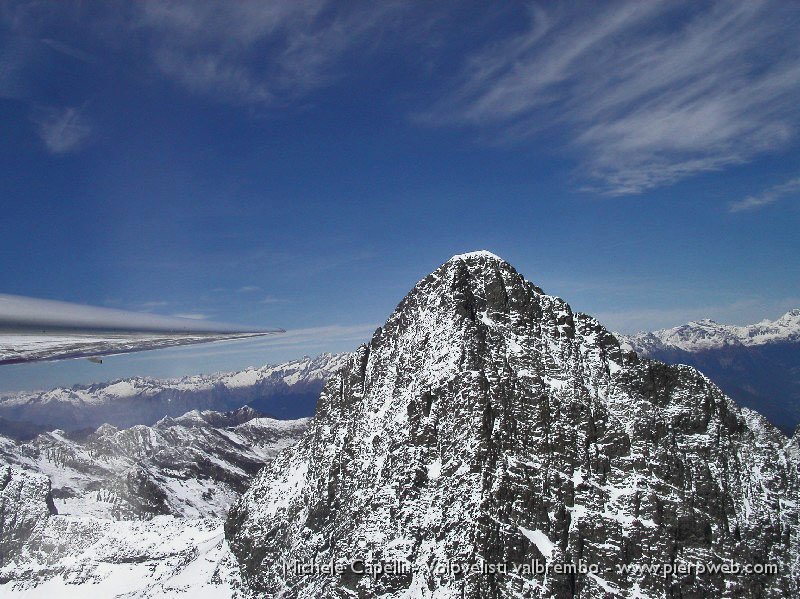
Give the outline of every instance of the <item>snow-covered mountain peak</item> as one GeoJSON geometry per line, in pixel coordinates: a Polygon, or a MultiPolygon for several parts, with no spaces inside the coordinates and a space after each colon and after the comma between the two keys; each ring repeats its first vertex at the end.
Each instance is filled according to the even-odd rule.
{"type": "Polygon", "coordinates": [[[487,250],[479,250],[455,255],[447,262],[450,262],[460,260],[487,260],[506,263],[502,258],[487,250]]]}
{"type": "Polygon", "coordinates": [[[118,427],[107,423],[105,423],[96,429],[95,434],[100,437],[105,436],[113,435],[119,431],[118,427]]]}
{"type": "Polygon", "coordinates": [[[796,325],[800,329],[800,307],[795,309],[791,310],[775,321],[777,325],[778,324],[789,326],[796,325]]]}
{"type": "Polygon", "coordinates": [[[308,425],[308,419],[282,421],[265,417],[248,407],[225,413],[197,409],[178,417],[161,419],[154,427],[138,425],[124,430],[105,424],[92,433],[68,435],[59,430],[41,434],[24,444],[0,436],[0,594],[4,596],[42,596],[163,597],[190,596],[240,598],[235,563],[224,540],[223,523],[228,506],[247,486],[252,475],[278,452],[296,441],[308,425]]]}
{"type": "Polygon", "coordinates": [[[565,301],[542,293],[506,263],[494,257],[473,254],[450,260],[416,284],[370,341],[354,353],[323,389],[315,416],[302,440],[262,470],[231,512],[225,529],[247,584],[256,595],[310,598],[324,596],[409,597],[448,599],[459,597],[664,597],[664,577],[619,572],[615,565],[690,562],[723,563],[736,560],[783,563],[782,575],[771,578],[721,576],[680,579],[669,592],[698,596],[790,595],[798,590],[798,465],[787,457],[788,439],[758,415],[740,409],[696,369],[637,359],[592,317],[573,312],[565,301]],[[407,575],[382,577],[307,575],[285,569],[284,564],[350,564],[361,560],[408,564],[407,575]],[[600,573],[574,576],[513,570],[535,561],[549,564],[581,562],[598,565],[600,573]],[[468,568],[483,563],[508,567],[508,573],[454,573],[436,568],[449,563],[468,568]]]}
{"type": "MultiPolygon", "coordinates": [[[[199,596],[203,579],[215,588],[272,597],[353,597],[445,599],[497,596],[513,598],[630,596],[654,599],[665,596],[797,596],[800,567],[799,437],[789,440],[757,413],[740,409],[694,368],[638,359],[593,317],[574,312],[564,300],[545,294],[507,263],[490,252],[473,252],[452,258],[416,284],[370,341],[349,355],[299,359],[287,364],[165,382],[130,379],[79,391],[87,396],[48,402],[43,409],[154,404],[161,412],[154,426],[100,427],[94,434],[50,432],[22,445],[0,440],[7,462],[48,476],[21,480],[5,494],[15,497],[26,487],[37,500],[28,522],[47,522],[26,544],[27,560],[0,568],[0,578],[27,592],[41,570],[65,580],[105,579],[107,570],[126,580],[148,578],[199,596]],[[221,397],[241,399],[326,379],[315,418],[291,421],[261,417],[247,407],[223,414],[207,409],[221,397]],[[697,575],[668,581],[639,568],[670,563],[768,563],[780,566],[777,575],[697,575]],[[410,564],[409,573],[376,577],[292,572],[291,564],[346,564],[361,561],[410,564]],[[239,580],[217,518],[244,488],[259,465],[268,462],[229,514],[225,531],[245,580],[239,580]],[[524,570],[533,564],[593,564],[598,573],[524,570]],[[481,564],[508,568],[488,575],[474,569],[481,564]],[[188,406],[162,419],[164,406],[188,406]],[[153,520],[115,522],[111,518],[149,518],[153,520]],[[472,568],[467,572],[448,571],[447,565],[472,568]],[[75,561],[74,546],[87,550],[75,561]]],[[[678,340],[705,342],[731,333],[725,326],[705,319],[671,331],[678,340]]],[[[757,337],[794,325],[792,318],[753,325],[757,337]]],[[[158,586],[142,596],[172,596],[158,586]]],[[[0,523],[21,521],[11,512],[0,523]]]]}
{"type": "Polygon", "coordinates": [[[60,514],[118,519],[146,519],[159,514],[189,517],[222,517],[234,497],[246,488],[249,478],[281,449],[297,440],[308,424],[308,419],[278,420],[266,417],[248,407],[225,413],[195,410],[175,418],[164,418],[153,426],[138,425],[125,429],[106,424],[91,433],[68,433],[58,430],[42,433],[27,442],[19,443],[0,437],[0,461],[49,477],[53,487],[53,495],[60,514]]]}
{"type": "Polygon", "coordinates": [[[680,326],[649,332],[642,332],[631,335],[618,335],[628,348],[644,356],[648,356],[672,349],[690,352],[694,352],[718,349],[728,346],[757,346],[775,343],[800,341],[800,309],[794,309],[773,321],[766,319],[754,324],[742,326],[722,324],[710,319],[695,320],[680,326]]]}

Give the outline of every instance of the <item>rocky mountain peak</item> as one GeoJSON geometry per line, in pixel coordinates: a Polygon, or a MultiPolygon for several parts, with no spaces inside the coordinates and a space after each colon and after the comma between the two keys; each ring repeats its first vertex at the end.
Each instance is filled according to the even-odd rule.
{"type": "Polygon", "coordinates": [[[484,260],[504,263],[507,264],[504,260],[497,255],[487,250],[478,250],[455,255],[447,262],[451,262],[459,260],[484,260]]]}
{"type": "Polygon", "coordinates": [[[794,324],[800,327],[800,308],[796,308],[791,310],[778,319],[778,323],[794,324]]]}
{"type": "Polygon", "coordinates": [[[404,365],[402,370],[418,381],[437,381],[467,369],[473,370],[483,368],[488,360],[501,360],[506,364],[515,364],[522,372],[533,376],[538,370],[532,362],[542,357],[554,373],[564,368],[567,362],[576,358],[576,350],[596,359],[580,363],[589,378],[606,377],[611,370],[618,369],[624,358],[614,337],[591,317],[573,313],[568,304],[559,298],[547,295],[541,289],[529,282],[508,263],[490,252],[480,251],[455,256],[419,282],[399,304],[384,326],[377,330],[365,351],[373,356],[388,354],[402,358],[414,354],[414,366],[404,365]]]}
{"type": "Polygon", "coordinates": [[[486,251],[456,256],[419,282],[372,338],[323,388],[315,418],[300,442],[263,469],[231,512],[225,531],[251,590],[272,596],[467,597],[561,597],[703,595],[751,596],[757,588],[775,596],[798,592],[798,468],[787,438],[755,413],[743,411],[694,369],[643,360],[621,349],[616,338],[591,317],[573,312],[563,300],[543,293],[502,260],[486,251]],[[781,574],[746,577],[706,573],[676,580],[635,570],[643,564],[706,563],[782,563],[781,574]],[[376,578],[346,572],[304,574],[291,570],[291,563],[328,563],[345,564],[363,561],[402,562],[408,571],[376,578]],[[595,564],[594,572],[526,571],[525,564],[595,564]],[[507,568],[501,572],[453,572],[447,564],[465,567],[488,564],[507,568]]]}

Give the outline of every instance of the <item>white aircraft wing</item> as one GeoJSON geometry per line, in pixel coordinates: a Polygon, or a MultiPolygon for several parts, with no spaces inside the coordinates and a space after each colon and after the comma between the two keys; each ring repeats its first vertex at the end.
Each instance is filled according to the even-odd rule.
{"type": "Polygon", "coordinates": [[[263,329],[198,320],[163,316],[18,296],[0,294],[0,365],[36,361],[91,357],[149,350],[181,345],[222,341],[282,333],[283,329],[263,329]]]}

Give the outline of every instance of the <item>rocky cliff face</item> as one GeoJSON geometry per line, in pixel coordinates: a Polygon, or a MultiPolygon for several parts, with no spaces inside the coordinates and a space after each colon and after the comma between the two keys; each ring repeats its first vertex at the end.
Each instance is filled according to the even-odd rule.
{"type": "Polygon", "coordinates": [[[56,512],[50,492],[50,483],[47,477],[18,468],[0,464],[0,568],[13,556],[18,553],[31,536],[44,527],[48,517],[56,512]]]}
{"type": "Polygon", "coordinates": [[[323,389],[313,422],[301,441],[264,468],[231,512],[225,530],[250,590],[274,597],[454,597],[785,597],[799,594],[798,447],[754,412],[740,409],[695,369],[645,360],[621,349],[617,339],[591,317],[574,313],[562,299],[547,295],[494,255],[478,252],[455,257],[417,284],[373,337],[323,389]],[[777,565],[777,575],[695,571],[666,576],[640,568],[689,564],[716,565],[733,563],[777,565]],[[398,564],[395,572],[373,577],[348,570],[352,562],[398,564]],[[319,568],[310,574],[296,572],[295,564],[319,568]],[[345,568],[331,573],[323,566],[330,561],[345,568]],[[564,564],[577,564],[576,571],[557,571],[564,564]],[[457,571],[478,566],[484,571],[457,571]]]}

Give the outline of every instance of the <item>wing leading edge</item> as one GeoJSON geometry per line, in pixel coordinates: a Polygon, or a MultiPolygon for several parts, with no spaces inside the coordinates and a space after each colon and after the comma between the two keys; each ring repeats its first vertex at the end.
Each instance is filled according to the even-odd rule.
{"type": "Polygon", "coordinates": [[[143,351],[183,345],[233,340],[282,333],[283,329],[265,329],[183,318],[171,317],[18,296],[0,294],[0,365],[38,361],[96,357],[105,355],[143,351]]]}

